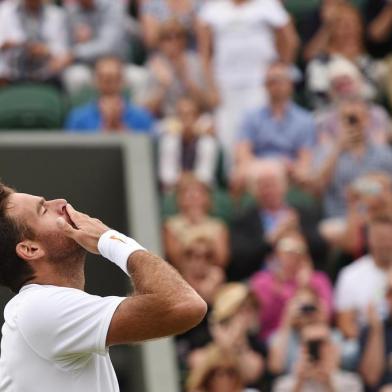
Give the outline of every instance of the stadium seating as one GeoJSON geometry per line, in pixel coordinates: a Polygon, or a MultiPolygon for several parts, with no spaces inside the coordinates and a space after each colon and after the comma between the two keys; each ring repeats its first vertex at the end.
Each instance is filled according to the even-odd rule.
{"type": "Polygon", "coordinates": [[[0,89],[0,129],[62,129],[66,106],[64,98],[60,92],[52,86],[39,84],[18,84],[0,89]]]}

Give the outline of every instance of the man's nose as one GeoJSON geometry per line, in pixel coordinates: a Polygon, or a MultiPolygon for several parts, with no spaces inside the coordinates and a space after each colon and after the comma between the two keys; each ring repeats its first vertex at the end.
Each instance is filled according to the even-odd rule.
{"type": "Polygon", "coordinates": [[[67,205],[67,200],[65,199],[57,199],[47,202],[49,208],[53,208],[55,212],[59,214],[60,215],[64,214],[66,205],[67,205]]]}

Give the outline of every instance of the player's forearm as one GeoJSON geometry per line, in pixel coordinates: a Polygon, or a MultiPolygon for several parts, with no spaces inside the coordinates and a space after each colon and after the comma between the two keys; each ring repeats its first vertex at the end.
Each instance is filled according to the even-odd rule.
{"type": "Polygon", "coordinates": [[[206,304],[196,292],[180,275],[171,265],[156,255],[143,251],[139,251],[132,254],[128,260],[128,271],[132,281],[134,289],[133,298],[137,298],[141,306],[145,308],[149,312],[151,319],[150,325],[155,324],[159,330],[153,334],[163,336],[181,333],[191,328],[196,325],[204,318],[207,308],[206,304]]]}

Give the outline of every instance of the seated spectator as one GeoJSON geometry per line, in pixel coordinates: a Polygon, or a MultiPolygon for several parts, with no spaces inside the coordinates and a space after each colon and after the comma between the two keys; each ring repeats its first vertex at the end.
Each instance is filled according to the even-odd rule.
{"type": "Polygon", "coordinates": [[[390,141],[391,131],[391,125],[389,116],[385,109],[381,106],[367,101],[363,98],[364,94],[363,89],[363,79],[356,66],[349,61],[343,58],[335,58],[329,65],[328,70],[329,88],[328,95],[331,105],[324,107],[316,113],[318,141],[321,144],[329,143],[334,144],[340,129],[340,112],[344,105],[344,101],[356,100],[359,110],[363,111],[366,115],[366,127],[365,131],[368,138],[373,142],[377,144],[385,144],[390,141]]]}
{"type": "Polygon", "coordinates": [[[179,271],[184,278],[198,293],[209,305],[211,305],[216,293],[223,283],[225,278],[223,269],[219,266],[219,261],[216,260],[216,256],[214,243],[207,234],[197,229],[191,229],[187,234],[183,248],[181,260],[177,267],[179,271]]]}
{"type": "Polygon", "coordinates": [[[311,159],[311,151],[315,143],[315,124],[312,114],[292,102],[293,84],[290,68],[284,63],[274,63],[267,70],[265,83],[269,98],[268,105],[250,112],[245,116],[237,147],[237,165],[245,164],[253,158],[277,158],[283,161],[292,169],[293,173],[309,170],[311,159]]]}
{"type": "Polygon", "coordinates": [[[66,4],[66,8],[73,56],[75,61],[87,64],[93,64],[100,58],[106,56],[115,56],[125,60],[127,49],[125,22],[126,13],[124,5],[121,1],[115,2],[108,0],[76,0],[75,2],[66,4]]]}
{"type": "Polygon", "coordinates": [[[187,0],[179,2],[170,0],[146,0],[141,3],[140,16],[143,36],[145,45],[150,49],[155,49],[159,44],[161,26],[167,21],[175,19],[179,21],[184,27],[186,34],[192,38],[190,42],[194,41],[193,35],[195,20],[195,14],[200,1],[198,0],[187,0]]]}
{"type": "Polygon", "coordinates": [[[22,0],[20,1],[3,1],[0,6],[0,81],[6,82],[25,81],[36,81],[43,82],[50,81],[58,84],[60,74],[70,61],[68,50],[65,18],[62,9],[43,0],[22,0]]]}
{"type": "MultiPolygon", "coordinates": [[[[306,237],[315,256],[321,256],[319,251],[325,248],[317,232],[318,212],[313,211],[312,206],[302,206],[295,209],[287,203],[288,187],[288,181],[286,169],[280,161],[267,160],[254,163],[248,170],[250,181],[250,187],[257,204],[253,205],[234,219],[231,225],[231,259],[227,271],[229,280],[238,280],[247,279],[253,273],[259,270],[265,258],[269,253],[279,238],[287,232],[296,229],[300,226],[306,237]]],[[[317,258],[317,264],[321,264],[317,258]]]]}
{"type": "Polygon", "coordinates": [[[107,57],[99,60],[95,67],[96,88],[99,94],[98,100],[90,102],[80,107],[73,109],[66,120],[65,128],[69,131],[83,133],[95,133],[99,131],[116,132],[130,131],[142,133],[149,133],[153,127],[153,118],[149,112],[143,108],[132,105],[122,96],[123,85],[123,67],[122,63],[119,59],[112,57],[107,57]]]}
{"type": "Polygon", "coordinates": [[[266,94],[264,86],[264,81],[268,66],[271,62],[279,60],[289,64],[295,61],[298,44],[298,39],[294,25],[280,0],[230,0],[228,1],[206,1],[203,5],[198,16],[198,49],[208,77],[215,81],[219,92],[220,100],[217,112],[217,133],[220,140],[228,157],[232,156],[237,133],[243,116],[247,111],[266,103],[266,94]]]}
{"type": "Polygon", "coordinates": [[[347,199],[347,212],[346,217],[339,219],[326,220],[320,226],[322,236],[332,245],[342,250],[347,254],[357,258],[367,253],[367,237],[366,232],[367,224],[374,219],[380,216],[392,216],[392,180],[389,174],[381,172],[374,172],[359,178],[352,183],[346,191],[347,199]]]}
{"type": "Polygon", "coordinates": [[[339,370],[339,354],[338,347],[332,342],[330,327],[324,323],[319,323],[306,326],[301,333],[301,352],[295,368],[289,375],[280,377],[276,381],[273,388],[273,392],[313,392],[317,391],[352,392],[362,392],[363,388],[359,377],[355,374],[346,372],[339,370]]]}
{"type": "Polygon", "coordinates": [[[385,296],[388,309],[388,313],[386,318],[382,319],[378,313],[374,305],[370,304],[367,311],[367,327],[361,332],[360,343],[361,360],[359,366],[360,372],[369,392],[384,391],[383,387],[391,387],[392,381],[392,369],[390,360],[392,353],[392,325],[391,321],[392,313],[392,281],[391,276],[389,273],[385,296]]]}
{"type": "MultiPolygon", "coordinates": [[[[302,53],[303,60],[306,61],[310,60],[313,55],[313,47],[316,45],[309,46],[308,44],[313,40],[316,44],[321,41],[321,44],[327,39],[329,34],[328,29],[330,19],[333,18],[333,14],[335,10],[335,6],[346,2],[346,0],[321,0],[313,6],[301,13],[301,26],[298,26],[298,30],[300,34],[303,48],[303,51],[305,48],[305,53],[302,53]],[[310,48],[310,53],[306,49],[310,48]]],[[[295,4],[295,0],[291,2],[295,4]]]]}
{"type": "Polygon", "coordinates": [[[209,350],[208,354],[204,362],[191,373],[188,380],[186,391],[191,392],[259,392],[254,389],[249,389],[245,387],[245,383],[241,376],[240,367],[240,363],[236,357],[228,356],[217,347],[213,345],[209,350]]]}
{"type": "Polygon", "coordinates": [[[368,228],[368,240],[370,252],[369,254],[359,259],[343,269],[338,276],[335,295],[335,303],[337,314],[337,325],[343,334],[348,339],[358,339],[360,330],[366,324],[368,307],[371,303],[375,306],[380,317],[385,316],[386,311],[385,307],[384,294],[388,279],[388,274],[392,265],[392,243],[391,238],[392,222],[391,218],[385,217],[378,217],[371,221],[368,228]]]}
{"type": "Polygon", "coordinates": [[[145,104],[156,115],[163,116],[174,115],[176,104],[179,98],[186,95],[191,97],[204,109],[212,108],[216,103],[217,99],[214,87],[206,81],[199,58],[194,52],[187,50],[187,36],[184,27],[178,22],[174,20],[170,20],[161,25],[157,50],[153,53],[146,65],[151,79],[145,104]]]}
{"type": "Polygon", "coordinates": [[[209,236],[214,245],[214,251],[216,256],[214,259],[219,266],[223,267],[227,264],[229,246],[227,228],[221,220],[209,216],[209,211],[211,204],[209,189],[205,184],[198,180],[191,174],[188,173],[183,175],[178,184],[176,190],[179,213],[167,219],[164,225],[164,239],[166,254],[170,262],[176,267],[180,264],[182,255],[182,249],[187,233],[191,230],[197,229],[205,233],[209,236]]]}
{"type": "MultiPolygon", "coordinates": [[[[284,310],[284,314],[279,327],[269,340],[268,345],[268,367],[272,374],[277,375],[290,373],[294,368],[300,355],[301,333],[306,326],[329,321],[327,306],[314,289],[307,287],[298,289],[292,300],[290,300],[284,310]]],[[[340,366],[347,370],[352,370],[357,368],[358,359],[357,352],[350,342],[345,342],[340,331],[334,328],[331,332],[334,343],[339,345],[341,353],[341,357],[340,366]]]]}
{"type": "Polygon", "coordinates": [[[340,109],[339,131],[334,145],[322,146],[315,156],[315,174],[311,183],[314,190],[324,197],[324,213],[326,218],[345,217],[347,207],[345,193],[348,186],[357,178],[371,172],[382,171],[390,175],[392,174],[392,153],[388,146],[375,144],[366,134],[367,114],[362,101],[352,99],[341,104],[340,109]]]}
{"type": "Polygon", "coordinates": [[[285,308],[289,302],[295,295],[298,288],[309,287],[313,289],[325,304],[328,317],[331,315],[332,301],[332,289],[331,284],[328,278],[323,272],[315,271],[311,261],[305,240],[299,233],[293,232],[282,236],[275,246],[275,251],[270,261],[267,269],[256,273],[251,277],[250,284],[253,291],[260,302],[262,310],[260,320],[261,327],[260,338],[263,341],[269,338],[278,328],[282,320],[285,308]]]}
{"type": "MultiPolygon", "coordinates": [[[[68,93],[72,95],[78,95],[82,90],[93,86],[93,66],[100,58],[110,56],[117,57],[125,62],[130,52],[130,34],[127,27],[129,20],[126,14],[125,3],[121,1],[101,0],[76,0],[70,3],[66,3],[67,19],[71,45],[72,65],[66,69],[63,75],[63,81],[68,93]]],[[[148,72],[141,67],[128,64],[124,66],[124,85],[130,92],[134,102],[139,103],[144,99],[148,81],[148,72]]]]}
{"type": "Polygon", "coordinates": [[[219,153],[219,146],[213,134],[213,126],[211,118],[207,115],[202,115],[198,104],[192,98],[184,97],[177,102],[177,106],[176,116],[165,118],[158,126],[160,134],[158,148],[159,174],[159,178],[165,191],[172,189],[177,183],[183,171],[184,172],[193,172],[196,177],[208,185],[213,185],[217,168],[219,153]]]}
{"type": "Polygon", "coordinates": [[[330,12],[326,26],[322,25],[320,28],[322,32],[316,35],[314,39],[310,42],[305,50],[305,56],[309,61],[307,68],[307,87],[311,95],[310,102],[318,108],[327,102],[328,80],[328,67],[330,62],[334,60],[336,56],[342,56],[357,66],[361,73],[365,84],[366,94],[366,98],[372,99],[376,97],[378,92],[381,88],[381,83],[382,69],[380,69],[379,64],[366,54],[363,37],[363,26],[361,17],[358,10],[352,5],[343,2],[340,4],[336,4],[330,12]]]}
{"type": "Polygon", "coordinates": [[[265,349],[257,340],[255,334],[258,328],[258,304],[246,285],[239,283],[230,283],[221,287],[215,298],[212,309],[209,326],[212,338],[212,342],[208,345],[192,352],[189,357],[189,363],[191,372],[195,371],[202,366],[208,358],[210,351],[215,347],[219,348],[225,356],[236,358],[238,362],[240,374],[243,381],[247,385],[256,385],[261,378],[264,370],[264,361],[265,349]]]}
{"type": "Polygon", "coordinates": [[[293,298],[288,302],[284,310],[281,322],[277,330],[271,337],[268,345],[269,349],[268,366],[269,370],[275,375],[287,374],[293,369],[295,364],[298,360],[300,352],[301,337],[301,333],[304,328],[309,325],[317,324],[321,322],[328,322],[329,319],[326,305],[312,288],[306,287],[300,287],[293,298]]]}

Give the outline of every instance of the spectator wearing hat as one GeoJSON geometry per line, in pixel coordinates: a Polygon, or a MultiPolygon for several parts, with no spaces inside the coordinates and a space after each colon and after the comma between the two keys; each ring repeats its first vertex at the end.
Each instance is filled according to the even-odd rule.
{"type": "Polygon", "coordinates": [[[151,114],[144,108],[129,103],[122,93],[124,85],[123,65],[120,59],[113,57],[106,57],[99,60],[95,67],[96,81],[96,85],[99,95],[97,99],[79,107],[74,108],[69,114],[66,120],[65,127],[69,132],[87,133],[108,132],[125,132],[148,133],[153,131],[154,120],[151,114]]]}
{"type": "Polygon", "coordinates": [[[322,34],[317,34],[304,50],[305,56],[309,61],[306,72],[308,90],[312,93],[310,102],[318,108],[327,102],[328,80],[328,72],[329,64],[338,56],[345,58],[357,66],[364,80],[364,88],[366,92],[366,97],[372,99],[376,97],[379,90],[381,90],[381,80],[383,73],[379,63],[372,59],[366,52],[364,44],[364,29],[360,13],[354,6],[343,2],[338,2],[333,5],[329,11],[329,15],[325,21],[325,25],[321,25],[322,34]]]}
{"type": "Polygon", "coordinates": [[[258,392],[257,390],[246,388],[240,372],[240,365],[238,359],[231,356],[227,356],[227,353],[223,352],[216,346],[210,347],[203,363],[192,371],[187,382],[187,392],[258,392]]]}
{"type": "Polygon", "coordinates": [[[211,204],[211,199],[210,190],[207,185],[199,180],[190,173],[184,173],[177,185],[176,190],[177,205],[179,210],[179,213],[167,219],[164,224],[163,231],[166,255],[169,261],[176,267],[181,263],[183,245],[187,234],[190,230],[197,229],[209,236],[213,244],[216,257],[214,259],[219,267],[225,267],[229,257],[228,231],[224,223],[219,219],[209,215],[211,204]]]}
{"type": "Polygon", "coordinates": [[[211,313],[209,319],[209,327],[212,338],[212,342],[206,346],[194,351],[190,354],[188,362],[190,366],[191,372],[196,372],[207,361],[211,351],[216,347],[227,357],[232,357],[237,359],[239,372],[244,385],[257,385],[264,371],[264,361],[265,349],[257,340],[255,335],[258,329],[258,319],[259,307],[257,301],[247,286],[241,283],[229,283],[221,287],[218,291],[214,300],[211,313]]]}
{"type": "Polygon", "coordinates": [[[259,336],[261,341],[265,341],[279,328],[286,307],[291,299],[295,297],[296,291],[300,288],[310,288],[316,292],[325,307],[328,319],[332,312],[332,286],[327,276],[322,272],[314,270],[309,254],[306,243],[302,235],[295,232],[284,234],[278,241],[275,247],[275,251],[270,261],[266,270],[260,271],[253,275],[250,280],[250,285],[261,305],[260,323],[261,329],[259,336]]]}
{"type": "Polygon", "coordinates": [[[386,144],[390,140],[391,130],[390,116],[382,106],[369,102],[365,99],[364,84],[363,78],[358,69],[352,62],[342,57],[336,57],[330,63],[328,67],[328,99],[329,105],[322,108],[316,112],[317,136],[319,144],[334,143],[339,133],[339,113],[346,100],[356,99],[358,102],[362,101],[363,110],[366,111],[366,134],[375,144],[386,144]]]}
{"type": "Polygon", "coordinates": [[[312,114],[299,106],[292,101],[293,83],[290,67],[280,61],[269,66],[266,75],[265,83],[269,98],[268,105],[260,107],[248,113],[244,117],[236,148],[237,165],[245,165],[254,158],[274,158],[282,160],[295,176],[296,172],[308,171],[312,157],[312,150],[315,144],[316,136],[315,123],[312,114]]]}
{"type": "Polygon", "coordinates": [[[169,191],[174,188],[183,172],[193,172],[196,177],[208,185],[213,185],[217,170],[219,147],[216,139],[213,134],[213,123],[211,117],[207,114],[202,114],[199,106],[195,100],[190,97],[183,97],[178,100],[176,106],[176,115],[165,118],[157,126],[159,134],[158,148],[159,172],[159,178],[164,191],[169,191]]]}

